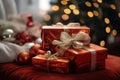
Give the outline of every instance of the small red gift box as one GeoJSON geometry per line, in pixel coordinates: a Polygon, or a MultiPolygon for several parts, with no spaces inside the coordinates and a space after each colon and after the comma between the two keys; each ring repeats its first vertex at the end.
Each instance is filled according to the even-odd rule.
{"type": "Polygon", "coordinates": [[[32,63],[36,69],[44,71],[53,72],[64,73],[68,73],[69,71],[69,60],[68,59],[60,58],[55,59],[51,60],[46,59],[45,55],[38,55],[32,58],[32,63]]]}
{"type": "Polygon", "coordinates": [[[55,47],[57,46],[52,45],[52,41],[55,40],[59,40],[60,38],[61,32],[65,31],[69,34],[72,35],[73,34],[77,34],[79,32],[84,32],[88,34],[90,33],[90,28],[89,28],[85,26],[74,26],[68,27],[54,26],[43,26],[42,29],[42,42],[43,40],[42,44],[42,48],[45,50],[52,50],[50,51],[55,52],[56,51],[55,47]]]}
{"type": "Polygon", "coordinates": [[[94,52],[96,53],[91,53],[91,51],[84,49],[75,49],[71,48],[67,49],[64,53],[64,56],[68,58],[72,61],[73,61],[73,62],[75,66],[74,67],[77,72],[84,70],[82,69],[86,70],[90,70],[93,68],[90,68],[94,66],[95,70],[98,69],[104,69],[105,67],[105,60],[107,57],[107,49],[103,47],[101,47],[97,45],[91,43],[88,47],[90,48],[88,49],[96,50],[94,52]]]}

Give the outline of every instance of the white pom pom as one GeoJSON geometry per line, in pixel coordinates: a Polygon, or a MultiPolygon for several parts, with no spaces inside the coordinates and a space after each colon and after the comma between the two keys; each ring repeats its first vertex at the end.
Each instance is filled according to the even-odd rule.
{"type": "Polygon", "coordinates": [[[42,43],[42,39],[41,38],[37,38],[39,39],[36,39],[35,43],[40,44],[42,43]]]}

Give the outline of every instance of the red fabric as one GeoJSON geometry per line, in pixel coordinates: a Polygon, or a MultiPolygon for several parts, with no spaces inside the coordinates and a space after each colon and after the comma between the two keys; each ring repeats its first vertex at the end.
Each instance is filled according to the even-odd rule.
{"type": "Polygon", "coordinates": [[[120,80],[120,57],[111,55],[108,55],[108,59],[106,61],[106,68],[105,70],[101,70],[93,72],[79,73],[75,73],[63,74],[57,73],[47,72],[43,72],[35,70],[33,66],[31,65],[27,65],[21,66],[14,63],[10,63],[0,64],[0,80],[120,80]]]}

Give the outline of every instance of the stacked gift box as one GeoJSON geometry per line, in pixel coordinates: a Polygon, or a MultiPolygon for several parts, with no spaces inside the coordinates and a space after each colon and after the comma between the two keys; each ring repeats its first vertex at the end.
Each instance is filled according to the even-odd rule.
{"type": "MultiPolygon", "coordinates": [[[[90,28],[89,28],[85,26],[81,26],[75,23],[72,23],[72,26],[71,23],[68,27],[68,25],[62,25],[44,26],[42,28],[42,49],[46,51],[50,50],[52,54],[50,54],[55,56],[55,58],[51,57],[46,57],[46,55],[41,55],[41,54],[36,56],[32,58],[32,62],[36,69],[47,71],[54,72],[64,73],[73,72],[80,72],[93,71],[106,68],[105,67],[105,60],[107,57],[107,49],[91,43],[88,41],[90,43],[83,45],[89,38],[85,38],[87,37],[83,35],[82,37],[81,36],[81,34],[84,34],[89,36],[90,32],[90,28]],[[67,46],[67,49],[65,45],[64,47],[66,48],[61,48],[61,44],[64,44],[65,40],[67,39],[65,35],[63,34],[67,34],[67,36],[72,36],[73,39],[75,34],[77,38],[78,37],[81,37],[79,40],[76,38],[75,37],[77,44],[78,42],[77,48],[72,47],[72,45],[67,46]],[[60,42],[59,46],[58,45],[54,45],[53,42],[55,40],[59,40],[57,41],[58,43],[60,42]],[[59,53],[60,50],[62,54],[62,56],[57,56],[53,54],[59,53]],[[61,38],[63,39],[62,42],[60,41],[61,39],[61,38]],[[62,34],[60,33],[64,32],[66,33],[62,34]],[[61,37],[61,35],[64,36],[64,37],[61,37]],[[83,43],[82,46],[81,43],[82,43],[83,43]],[[80,45],[79,44],[80,41],[80,45]]],[[[74,44],[75,40],[71,40],[73,41],[74,44]]],[[[69,37],[68,37],[68,41],[69,41],[69,37]]],[[[69,43],[66,45],[70,44],[72,43],[69,43]]]]}

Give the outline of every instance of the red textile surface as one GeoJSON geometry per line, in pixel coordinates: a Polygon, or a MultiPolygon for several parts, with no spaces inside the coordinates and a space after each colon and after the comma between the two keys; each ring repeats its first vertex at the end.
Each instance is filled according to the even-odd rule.
{"type": "Polygon", "coordinates": [[[106,61],[106,68],[105,70],[101,70],[93,72],[79,73],[75,73],[63,74],[57,73],[43,72],[35,70],[33,66],[31,65],[27,65],[21,66],[14,63],[10,63],[0,64],[0,80],[120,80],[120,57],[111,55],[108,55],[108,59],[106,61]]]}

